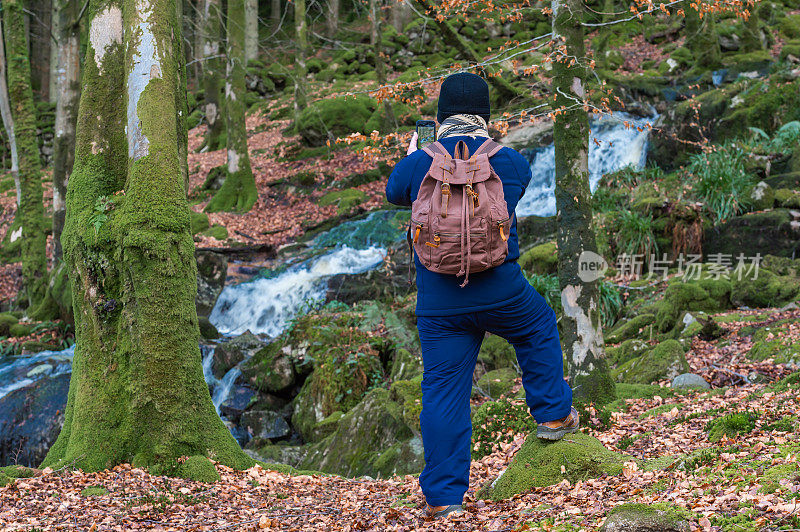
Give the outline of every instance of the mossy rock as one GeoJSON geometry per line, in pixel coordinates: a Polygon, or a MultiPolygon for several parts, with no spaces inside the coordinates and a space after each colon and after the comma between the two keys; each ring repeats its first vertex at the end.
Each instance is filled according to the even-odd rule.
{"type": "Polygon", "coordinates": [[[800,208],[800,192],[786,188],[782,188],[775,190],[774,196],[776,206],[787,208],[800,208]]]}
{"type": "Polygon", "coordinates": [[[0,336],[9,336],[11,327],[18,323],[18,318],[11,314],[6,312],[0,314],[0,336]]]}
{"type": "MultiPolygon", "coordinates": [[[[417,110],[404,103],[392,100],[391,105],[394,117],[398,126],[410,126],[415,124],[417,110]]],[[[373,130],[377,130],[382,133],[386,133],[395,129],[394,122],[388,131],[381,127],[385,111],[384,103],[379,103],[372,115],[364,126],[364,134],[370,134],[373,130]]]]}
{"type": "Polygon", "coordinates": [[[748,189],[744,194],[750,198],[753,211],[754,210],[764,210],[772,208],[774,206],[776,198],[774,189],[764,181],[760,181],[748,189]]]}
{"type": "Polygon", "coordinates": [[[373,462],[374,467],[378,474],[382,478],[389,478],[393,476],[421,472],[425,466],[424,457],[424,450],[421,437],[415,436],[410,439],[393,445],[381,453],[373,462]]]}
{"type": "Polygon", "coordinates": [[[251,359],[247,361],[242,369],[242,378],[251,385],[264,392],[271,393],[282,393],[294,385],[296,377],[292,360],[283,352],[281,344],[274,342],[264,347],[255,353],[251,359]]]}
{"type": "Polygon", "coordinates": [[[759,417],[757,413],[753,412],[737,412],[728,414],[707,423],[706,429],[709,433],[709,441],[714,442],[719,441],[723,436],[734,437],[741,434],[747,434],[753,431],[755,427],[755,422],[759,417]]]}
{"type": "Polygon", "coordinates": [[[676,376],[690,371],[681,343],[673,339],[669,339],[662,342],[652,349],[644,354],[625,363],[611,373],[618,382],[624,382],[636,384],[647,384],[664,379],[671,380],[676,376]]]}
{"type": "MultiPolygon", "coordinates": [[[[336,431],[331,435],[309,447],[308,452],[298,467],[349,476],[369,475],[375,477],[379,475],[381,470],[391,469],[400,474],[421,472],[416,460],[412,468],[398,462],[390,463],[389,455],[380,460],[382,454],[398,443],[409,439],[413,436],[403,419],[401,406],[391,400],[389,390],[377,388],[367,393],[362,400],[339,420],[336,431]]],[[[395,458],[399,457],[401,453],[395,453],[395,458]]]]}
{"type": "Polygon", "coordinates": [[[364,126],[371,117],[376,107],[376,100],[363,95],[353,97],[340,97],[323,99],[312,103],[301,112],[296,125],[296,129],[305,143],[310,146],[321,146],[328,140],[334,141],[336,137],[343,137],[355,132],[363,132],[364,126]]]}
{"type": "Polygon", "coordinates": [[[617,367],[641,355],[652,346],[646,341],[638,338],[631,338],[624,341],[617,347],[607,346],[605,348],[606,361],[613,367],[617,367]]]}
{"type": "Polygon", "coordinates": [[[652,314],[642,314],[622,322],[615,326],[605,337],[606,344],[614,344],[622,342],[629,339],[643,337],[649,339],[652,326],[656,317],[652,314]]]}
{"type": "Polygon", "coordinates": [[[800,228],[796,227],[796,221],[790,209],[776,208],[768,211],[744,214],[733,218],[711,231],[707,231],[704,236],[703,250],[706,255],[718,253],[727,254],[734,257],[743,252],[742,245],[746,242],[746,256],[751,257],[759,253],[763,256],[772,255],[783,257],[800,256],[800,228]]]}
{"type": "Polygon", "coordinates": [[[320,206],[336,205],[337,209],[337,214],[345,214],[355,207],[366,201],[367,197],[366,193],[360,190],[353,188],[343,190],[330,192],[321,197],[318,202],[320,206]]]}
{"type": "MultiPolygon", "coordinates": [[[[781,333],[787,332],[798,323],[798,319],[787,319],[777,321],[767,326],[757,328],[752,335],[753,344],[747,354],[747,358],[752,361],[759,362],[771,359],[776,364],[783,364],[800,360],[800,344],[791,340],[790,335],[781,333]]],[[[739,336],[745,336],[745,331],[739,331],[739,336]]]]}
{"type": "Polygon", "coordinates": [[[403,420],[410,429],[416,434],[420,434],[420,422],[419,418],[422,408],[422,393],[421,388],[422,374],[414,379],[394,382],[391,386],[390,391],[390,398],[401,406],[403,420]]]}
{"type": "Polygon", "coordinates": [[[107,495],[109,492],[109,490],[102,486],[90,486],[83,489],[80,493],[82,497],[95,497],[107,495]]]}
{"type": "Polygon", "coordinates": [[[535,246],[520,256],[518,263],[524,272],[531,274],[535,274],[546,275],[556,273],[557,269],[558,260],[556,243],[554,241],[535,246]]]}
{"type": "Polygon", "coordinates": [[[488,371],[504,368],[514,368],[516,361],[516,354],[514,349],[508,341],[497,335],[490,334],[485,337],[482,343],[478,356],[478,361],[483,364],[488,371]]]}
{"type": "Polygon", "coordinates": [[[601,528],[601,532],[689,532],[690,528],[689,524],[682,512],[675,508],[665,504],[651,505],[636,503],[626,503],[614,507],[609,513],[601,528]]]}
{"type": "Polygon", "coordinates": [[[623,465],[629,458],[605,448],[600,441],[593,437],[582,433],[575,433],[555,442],[547,442],[538,438],[533,434],[529,435],[524,443],[503,473],[493,482],[485,484],[475,496],[479,499],[503,500],[527,492],[533,488],[554,485],[566,479],[572,482],[583,481],[606,474],[617,475],[622,472],[623,465]]]}
{"type": "Polygon", "coordinates": [[[796,300],[800,297],[800,279],[793,276],[779,276],[766,269],[759,269],[756,279],[745,276],[739,281],[738,276],[732,276],[732,285],[731,300],[735,305],[760,308],[765,307],[779,307],[796,300]]]}
{"type": "Polygon", "coordinates": [[[201,336],[204,339],[211,340],[219,338],[221,336],[219,332],[216,327],[212,324],[208,318],[204,316],[198,316],[198,323],[201,336]]]}
{"type": "Polygon", "coordinates": [[[227,240],[228,236],[228,232],[226,227],[219,224],[215,224],[201,233],[203,235],[211,237],[221,241],[227,240]]]}
{"type": "Polygon", "coordinates": [[[209,483],[213,483],[220,480],[220,476],[213,463],[207,457],[199,455],[195,455],[186,458],[183,462],[178,465],[176,472],[174,476],[200,482],[209,483]]]}
{"type": "Polygon", "coordinates": [[[515,369],[507,367],[490,371],[483,375],[476,384],[479,389],[495,400],[509,393],[513,387],[518,376],[515,369]]]}
{"type": "Polygon", "coordinates": [[[789,39],[800,39],[800,15],[787,15],[781,19],[778,25],[781,32],[784,35],[789,39]]]}
{"type": "Polygon", "coordinates": [[[399,348],[394,352],[391,365],[390,376],[393,382],[413,379],[421,375],[423,370],[421,356],[413,353],[407,349],[399,348]]]}
{"type": "Polygon", "coordinates": [[[320,441],[334,433],[337,429],[339,423],[344,415],[344,413],[337,410],[315,425],[312,430],[313,434],[312,439],[315,441],[320,441]]]}
{"type": "Polygon", "coordinates": [[[731,290],[731,281],[724,279],[706,279],[687,281],[677,278],[670,283],[665,292],[663,300],[656,304],[657,311],[655,318],[656,326],[660,332],[667,332],[674,328],[683,311],[696,311],[717,312],[731,308],[730,294],[731,290]]]}
{"type": "Polygon", "coordinates": [[[194,235],[205,230],[209,228],[209,223],[208,214],[201,212],[197,212],[193,210],[190,210],[190,222],[191,234],[194,235]]]}
{"type": "Polygon", "coordinates": [[[17,323],[9,326],[9,335],[13,337],[23,337],[29,335],[32,331],[35,325],[28,323],[17,323]]]}

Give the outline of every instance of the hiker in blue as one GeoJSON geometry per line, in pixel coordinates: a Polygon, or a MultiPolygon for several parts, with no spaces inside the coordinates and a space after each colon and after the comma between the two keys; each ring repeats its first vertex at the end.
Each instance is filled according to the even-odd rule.
{"type": "MultiPolygon", "coordinates": [[[[526,280],[518,264],[519,246],[514,216],[508,240],[508,254],[504,263],[487,270],[470,274],[468,285],[461,287],[463,278],[427,270],[414,253],[418,294],[416,313],[423,359],[421,430],[424,448],[425,467],[419,479],[426,501],[426,514],[433,518],[463,511],[462,502],[468,487],[471,458],[471,437],[470,400],[473,374],[480,346],[487,332],[504,337],[514,347],[521,370],[527,405],[537,424],[537,436],[554,441],[579,429],[578,413],[572,406],[572,391],[563,378],[563,361],[554,311],[526,280]]],[[[472,154],[489,136],[486,124],[490,116],[488,85],[478,74],[458,73],[448,77],[441,86],[438,104],[437,120],[440,125],[436,138],[453,157],[456,142],[464,141],[472,154]]],[[[425,151],[417,150],[415,133],[406,157],[397,163],[386,185],[386,195],[391,204],[411,206],[434,159],[425,151]]],[[[500,177],[509,214],[513,212],[531,178],[530,166],[524,156],[505,146],[489,159],[492,169],[500,177]]]]}

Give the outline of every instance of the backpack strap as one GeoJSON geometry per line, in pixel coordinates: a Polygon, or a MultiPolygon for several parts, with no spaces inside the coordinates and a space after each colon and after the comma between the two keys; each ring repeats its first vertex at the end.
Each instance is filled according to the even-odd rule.
{"type": "Polygon", "coordinates": [[[482,153],[486,153],[487,157],[491,157],[497,153],[504,146],[489,138],[473,153],[473,157],[474,157],[482,153]]]}
{"type": "Polygon", "coordinates": [[[450,155],[444,147],[439,141],[437,141],[427,145],[421,149],[433,158],[435,154],[439,154],[449,159],[450,155]]]}

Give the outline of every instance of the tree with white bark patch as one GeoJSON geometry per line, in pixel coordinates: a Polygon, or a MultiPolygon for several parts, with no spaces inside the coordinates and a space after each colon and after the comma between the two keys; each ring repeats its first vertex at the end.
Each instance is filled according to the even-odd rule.
{"type": "Polygon", "coordinates": [[[258,32],[258,8],[259,10],[258,0],[245,0],[245,58],[247,62],[256,59],[258,55],[258,41],[259,37],[258,32]]]}
{"type": "Polygon", "coordinates": [[[245,17],[244,0],[229,0],[227,14],[227,62],[225,92],[225,112],[227,157],[226,172],[223,184],[204,209],[207,212],[229,211],[248,212],[259,198],[248,154],[245,114],[245,70],[244,37],[245,17]]]}
{"type": "Polygon", "coordinates": [[[604,356],[599,294],[599,279],[584,281],[579,274],[580,258],[598,252],[592,222],[592,204],[588,168],[589,116],[584,104],[587,61],[584,46],[584,32],[581,23],[583,7],[579,0],[553,0],[553,31],[557,49],[553,67],[553,89],[556,109],[553,134],[555,149],[555,188],[557,216],[558,273],[563,311],[561,337],[566,355],[569,375],[577,404],[603,404],[615,398],[615,389],[604,356]]]}
{"type": "Polygon", "coordinates": [[[76,345],[64,426],[42,465],[56,468],[70,465],[94,472],[123,462],[148,467],[155,473],[210,479],[218,476],[208,457],[238,469],[253,465],[215,412],[202,372],[195,298],[197,272],[183,172],[181,112],[184,68],[175,0],[92,0],[87,13],[89,30],[78,119],[75,167],[67,189],[67,213],[62,240],[73,291],[76,345]]]}
{"type": "Polygon", "coordinates": [[[223,51],[220,43],[222,27],[222,12],[220,6],[220,0],[203,0],[202,55],[201,59],[203,79],[205,106],[204,104],[205,118],[208,126],[203,147],[209,151],[214,151],[224,147],[224,138],[225,124],[222,93],[223,79],[223,51]]]}

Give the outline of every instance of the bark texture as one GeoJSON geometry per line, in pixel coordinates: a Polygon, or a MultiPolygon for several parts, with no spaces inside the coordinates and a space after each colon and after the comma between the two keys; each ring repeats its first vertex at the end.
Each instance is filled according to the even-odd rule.
{"type": "Polygon", "coordinates": [[[59,40],[56,74],[56,85],[57,99],[55,125],[53,173],[53,231],[54,249],[53,256],[55,261],[60,261],[62,254],[60,238],[64,223],[65,211],[65,202],[67,182],[74,163],[75,139],[75,132],[80,94],[80,84],[79,27],[76,22],[81,6],[77,0],[55,0],[54,4],[57,8],[54,19],[58,20],[59,40]]]}
{"type": "Polygon", "coordinates": [[[7,81],[6,82],[7,63],[5,51],[3,32],[3,22],[2,12],[0,12],[0,118],[9,141],[9,148],[11,159],[11,170],[15,185],[16,201],[18,208],[20,202],[21,194],[18,170],[18,158],[14,128],[13,118],[11,112],[7,81]]]}
{"type": "Polygon", "coordinates": [[[212,151],[220,149],[225,145],[224,133],[225,125],[222,106],[222,87],[224,72],[221,43],[222,15],[220,4],[220,0],[204,0],[203,7],[204,11],[203,26],[202,66],[205,101],[205,114],[208,127],[205,139],[205,149],[212,151]]]}
{"type": "Polygon", "coordinates": [[[580,0],[553,0],[553,31],[559,36],[557,58],[553,66],[553,85],[556,109],[560,109],[554,120],[555,165],[557,221],[558,271],[563,311],[561,338],[565,350],[569,375],[576,402],[585,405],[589,403],[603,404],[615,398],[615,388],[604,357],[599,304],[599,280],[585,282],[579,275],[579,257],[586,252],[596,253],[597,249],[592,222],[592,211],[588,164],[589,118],[583,105],[586,75],[586,61],[581,14],[583,9],[580,0]]]}
{"type": "Polygon", "coordinates": [[[326,28],[327,36],[331,38],[335,35],[338,30],[340,6],[340,0],[328,0],[327,4],[328,8],[326,16],[326,28]]]}
{"type": "Polygon", "coordinates": [[[178,94],[183,88],[183,61],[175,0],[92,0],[87,13],[89,30],[78,122],[75,166],[67,189],[67,215],[62,240],[73,291],[72,300],[75,313],[76,346],[64,425],[42,466],[58,467],[69,463],[89,472],[126,462],[149,467],[153,473],[192,477],[179,456],[211,457],[232,467],[244,468],[252,465],[215,412],[202,372],[196,306],[196,265],[181,167],[178,94]]]}
{"type": "Polygon", "coordinates": [[[250,210],[258,197],[248,153],[245,117],[245,68],[244,45],[244,0],[229,0],[227,16],[227,62],[225,92],[225,109],[227,162],[225,179],[221,187],[209,202],[204,210],[208,212],[229,211],[246,212],[250,210]]]}
{"type": "Polygon", "coordinates": [[[306,59],[308,52],[307,27],[305,0],[294,0],[295,9],[294,12],[294,18],[296,42],[294,98],[294,112],[295,124],[297,124],[300,112],[306,107],[305,84],[305,80],[307,71],[306,64],[306,59]]]}
{"type": "Polygon", "coordinates": [[[273,29],[279,27],[281,22],[281,0],[272,0],[271,7],[271,18],[273,29]]]}
{"type": "Polygon", "coordinates": [[[256,59],[258,55],[258,0],[245,0],[245,58],[247,62],[256,59]]]}
{"type": "MultiPolygon", "coordinates": [[[[383,4],[382,0],[370,0],[371,38],[371,43],[375,56],[375,60],[377,80],[380,86],[386,85],[386,58],[382,50],[381,30],[383,15],[383,4]]],[[[386,132],[398,129],[398,127],[391,103],[391,99],[383,99],[383,113],[381,117],[380,132],[386,132]]]]}
{"type": "Polygon", "coordinates": [[[9,99],[18,159],[18,172],[20,189],[18,209],[16,216],[20,217],[22,233],[21,255],[22,261],[23,286],[18,296],[19,302],[28,308],[32,308],[42,300],[46,289],[47,277],[47,262],[45,253],[46,237],[44,217],[41,164],[36,129],[34,100],[31,85],[31,74],[25,28],[24,6],[22,0],[4,0],[2,4],[9,99]]]}

